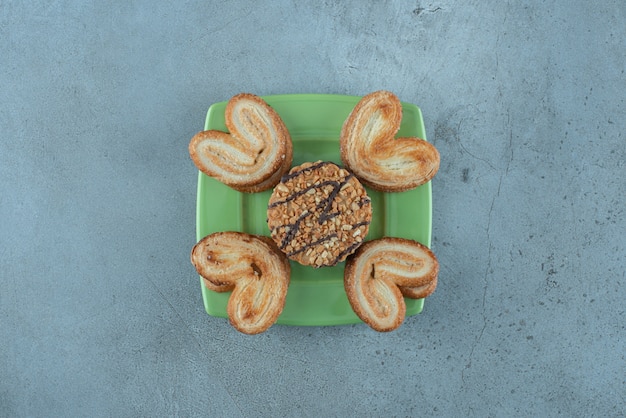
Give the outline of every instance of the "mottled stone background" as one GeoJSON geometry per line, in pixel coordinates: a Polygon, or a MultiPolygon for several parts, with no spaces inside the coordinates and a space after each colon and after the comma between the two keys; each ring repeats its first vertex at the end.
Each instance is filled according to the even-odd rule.
{"type": "Polygon", "coordinates": [[[424,1],[278,1],[266,2],[189,2],[167,5],[152,2],[0,1],[0,417],[65,416],[477,416],[626,416],[626,315],[626,238],[625,99],[626,3],[620,0],[600,2],[424,1]],[[188,256],[195,239],[196,170],[187,154],[188,139],[202,127],[208,106],[243,91],[263,95],[289,93],[330,93],[359,95],[385,88],[422,108],[428,137],[442,153],[441,169],[433,181],[433,248],[441,263],[439,286],[421,314],[407,319],[398,331],[380,335],[362,324],[328,328],[276,326],[256,337],[239,334],[224,320],[207,316],[202,305],[199,281],[188,256]]]}

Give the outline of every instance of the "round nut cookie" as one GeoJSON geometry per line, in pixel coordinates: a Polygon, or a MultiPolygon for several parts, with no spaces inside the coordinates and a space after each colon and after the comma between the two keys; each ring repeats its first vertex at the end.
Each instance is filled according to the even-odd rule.
{"type": "Polygon", "coordinates": [[[371,201],[365,189],[353,174],[331,162],[318,161],[313,163],[309,162],[293,168],[285,175],[274,189],[268,203],[267,220],[271,235],[278,246],[289,258],[302,264],[314,267],[333,266],[342,261],[359,247],[367,235],[372,217],[371,201]]]}

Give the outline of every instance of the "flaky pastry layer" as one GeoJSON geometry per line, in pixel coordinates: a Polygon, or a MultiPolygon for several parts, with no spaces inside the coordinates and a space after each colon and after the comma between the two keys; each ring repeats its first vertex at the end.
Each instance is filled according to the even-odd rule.
{"type": "MultiPolygon", "coordinates": [[[[406,312],[406,306],[401,289],[412,289],[431,284],[436,279],[439,267],[437,259],[430,249],[418,242],[406,239],[388,237],[365,242],[347,261],[344,273],[344,285],[349,302],[357,316],[375,330],[380,331],[390,331],[399,327],[404,320],[406,312]]],[[[407,296],[411,297],[408,290],[407,296]]]]}
{"type": "Polygon", "coordinates": [[[275,322],[283,309],[290,279],[290,266],[286,257],[276,246],[270,238],[238,232],[217,232],[202,239],[192,248],[191,261],[209,289],[216,291],[232,291],[227,304],[227,314],[232,325],[242,333],[255,334],[265,331],[275,322]]]}
{"type": "Polygon", "coordinates": [[[199,132],[191,140],[189,146],[190,156],[199,170],[236,190],[243,192],[259,192],[275,186],[283,175],[291,166],[293,151],[291,138],[287,129],[279,115],[260,97],[245,92],[230,98],[225,110],[225,122],[229,133],[213,130],[199,132]]]}
{"type": "Polygon", "coordinates": [[[340,152],[342,163],[365,184],[376,190],[387,192],[398,192],[412,189],[429,181],[438,171],[440,159],[439,153],[433,145],[422,139],[413,137],[394,138],[402,121],[402,108],[400,100],[392,93],[387,91],[376,91],[363,97],[354,108],[344,123],[340,135],[340,152]]]}

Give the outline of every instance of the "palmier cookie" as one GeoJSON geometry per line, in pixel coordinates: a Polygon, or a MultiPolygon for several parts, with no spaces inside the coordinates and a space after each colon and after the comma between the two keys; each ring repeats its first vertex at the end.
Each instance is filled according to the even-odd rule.
{"type": "Polygon", "coordinates": [[[376,190],[387,192],[398,192],[412,189],[429,181],[438,171],[440,160],[439,152],[433,145],[422,139],[411,137],[394,138],[400,127],[402,116],[402,104],[393,93],[386,91],[377,91],[364,96],[354,108],[344,123],[340,135],[340,153],[343,164],[350,170],[365,184],[376,190]]]}
{"type": "Polygon", "coordinates": [[[241,192],[259,192],[271,188],[277,184],[281,176],[291,167],[292,157],[292,142],[288,131],[279,115],[261,98],[251,94],[243,93],[230,98],[225,110],[225,124],[230,133],[213,130],[199,132],[189,142],[189,154],[199,170],[232,188],[241,192]]]}
{"type": "Polygon", "coordinates": [[[372,217],[371,201],[365,189],[353,174],[331,162],[318,161],[313,163],[308,162],[291,169],[274,189],[268,204],[267,218],[272,237],[280,249],[291,259],[305,265],[316,267],[333,266],[342,261],[359,247],[367,235],[372,217]]]}
{"type": "Polygon", "coordinates": [[[227,304],[227,314],[232,325],[239,331],[246,334],[256,334],[265,331],[276,321],[283,309],[290,279],[290,266],[286,257],[276,246],[270,238],[238,232],[217,232],[202,239],[192,248],[191,261],[209,289],[217,291],[232,291],[227,304]]]}
{"type": "Polygon", "coordinates": [[[347,260],[344,275],[344,285],[349,302],[357,316],[376,331],[390,331],[399,327],[405,319],[406,307],[401,288],[412,289],[430,284],[436,279],[438,272],[438,262],[432,251],[425,246],[415,241],[401,238],[391,238],[387,237],[366,242],[347,260]]]}

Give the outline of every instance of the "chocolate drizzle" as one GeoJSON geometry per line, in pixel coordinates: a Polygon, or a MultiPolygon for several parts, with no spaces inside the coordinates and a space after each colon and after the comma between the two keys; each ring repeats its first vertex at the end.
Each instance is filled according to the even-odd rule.
{"type": "MultiPolygon", "coordinates": [[[[332,185],[334,189],[329,197],[322,202],[325,202],[332,196],[330,203],[332,206],[332,202],[341,188],[347,181],[348,179],[352,177],[352,173],[351,175],[346,176],[342,182],[340,182],[333,180],[329,180],[316,184],[310,186],[297,192],[293,193],[287,197],[283,200],[273,202],[272,204],[268,205],[268,209],[276,207],[289,202],[305,194],[310,190],[315,189],[319,189],[329,185],[332,185]]],[[[319,203],[316,207],[317,210],[320,206],[319,203]]]]}
{"type": "Polygon", "coordinates": [[[302,169],[289,173],[286,174],[281,177],[281,183],[284,183],[289,180],[299,176],[300,175],[306,172],[311,171],[326,165],[331,165],[331,164],[336,166],[337,165],[331,162],[325,162],[323,161],[318,163],[302,169]]]}
{"type": "MultiPolygon", "coordinates": [[[[269,204],[267,210],[287,204],[306,194],[312,194],[311,190],[315,191],[317,204],[309,210],[304,209],[302,213],[296,218],[291,218],[292,222],[288,224],[277,225],[271,228],[272,236],[277,230],[282,230],[279,248],[289,257],[293,256],[338,238],[342,232],[328,231],[328,235],[322,237],[312,242],[304,242],[302,246],[294,248],[289,246],[296,240],[299,233],[305,226],[301,223],[306,222],[307,228],[316,228],[306,221],[307,218],[317,217],[315,224],[321,226],[343,213],[339,210],[333,211],[333,204],[344,187],[354,176],[351,172],[342,171],[346,176],[331,180],[320,179],[317,183],[303,188],[269,204]],[[329,194],[321,200],[316,197],[320,195],[329,194]]],[[[341,169],[335,163],[322,161],[286,174],[281,179],[281,183],[285,183],[328,165],[336,166],[339,171],[341,169]]],[[[350,244],[347,248],[343,249],[330,265],[334,265],[351,253],[361,244],[361,240],[350,244]]],[[[370,198],[365,195],[354,201],[360,209],[372,203],[370,198]]],[[[369,221],[354,223],[348,231],[353,231],[360,227],[370,225],[369,221]]],[[[346,225],[337,225],[338,229],[346,225]]]]}
{"type": "Polygon", "coordinates": [[[280,249],[284,250],[288,244],[292,242],[295,238],[300,228],[300,223],[311,214],[307,211],[300,215],[295,222],[296,223],[284,225],[284,226],[289,228],[289,231],[285,235],[281,242],[280,249]]]}
{"type": "Polygon", "coordinates": [[[333,264],[335,264],[340,261],[344,257],[349,254],[362,244],[361,242],[355,242],[338,254],[334,261],[333,259],[333,264]]]}
{"type": "Polygon", "coordinates": [[[329,235],[314,242],[307,244],[303,246],[299,249],[286,254],[289,257],[295,255],[301,252],[305,251],[310,248],[312,248],[326,241],[330,240],[334,237],[338,237],[336,233],[334,233],[329,235]]]}
{"type": "Polygon", "coordinates": [[[352,228],[355,229],[359,228],[361,226],[365,226],[370,224],[370,222],[368,221],[364,221],[352,225],[352,228]]]}
{"type": "MultiPolygon", "coordinates": [[[[301,196],[306,194],[313,189],[321,189],[329,185],[333,187],[329,196],[319,202],[315,207],[315,211],[322,209],[318,219],[318,224],[321,225],[325,222],[339,215],[341,212],[331,212],[333,202],[341,189],[354,175],[350,173],[339,181],[335,180],[327,180],[307,187],[297,192],[293,193],[282,200],[274,202],[267,207],[273,208],[291,201],[301,196]]],[[[299,231],[301,222],[313,213],[305,211],[297,219],[294,223],[285,225],[289,230],[285,235],[281,243],[280,247],[283,251],[294,239],[299,231]]],[[[309,167],[284,175],[281,180],[282,183],[295,178],[305,173],[319,168],[325,165],[336,164],[328,162],[320,162],[309,167]]],[[[335,233],[315,242],[304,246],[294,252],[287,255],[293,255],[332,238],[332,235],[336,236],[335,233]]],[[[360,201],[360,208],[362,206],[360,201]]]]}
{"type": "MultiPolygon", "coordinates": [[[[329,185],[333,185],[333,189],[327,198],[320,201],[315,207],[315,211],[322,209],[318,219],[318,224],[321,225],[325,222],[339,215],[341,212],[330,212],[332,208],[332,203],[342,187],[353,175],[349,173],[341,182],[332,180],[328,180],[306,188],[298,192],[292,194],[283,200],[272,203],[268,208],[272,208],[289,202],[306,193],[312,189],[319,189],[329,185]]],[[[283,225],[290,228],[281,242],[280,249],[283,250],[294,240],[300,228],[301,222],[306,218],[314,214],[314,212],[304,211],[293,224],[283,225]]]]}

